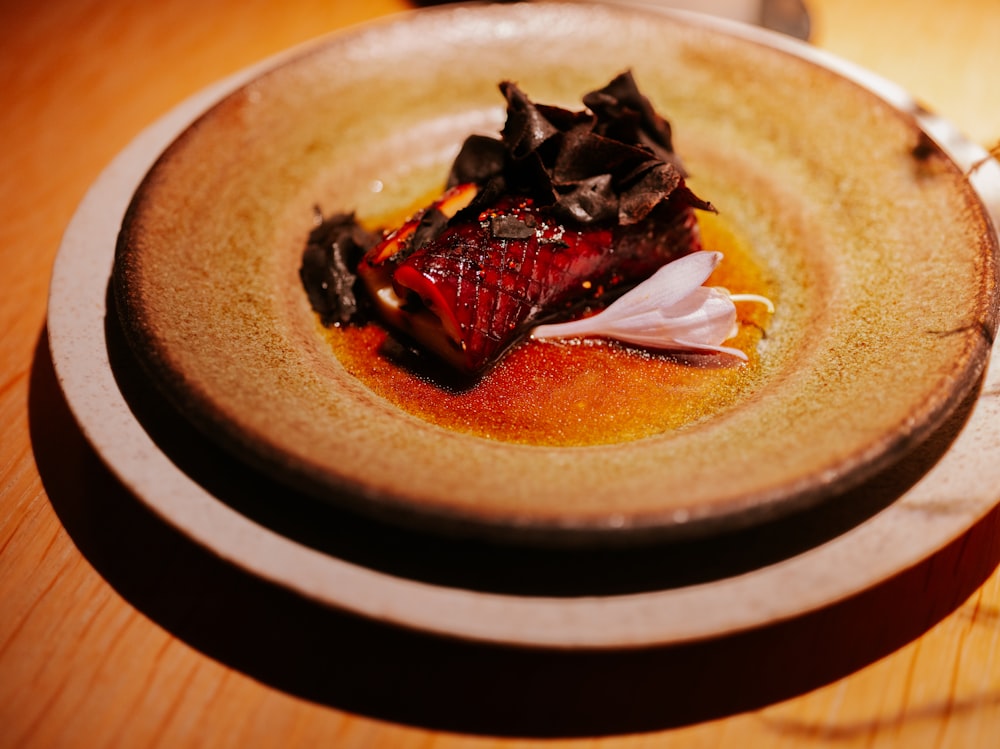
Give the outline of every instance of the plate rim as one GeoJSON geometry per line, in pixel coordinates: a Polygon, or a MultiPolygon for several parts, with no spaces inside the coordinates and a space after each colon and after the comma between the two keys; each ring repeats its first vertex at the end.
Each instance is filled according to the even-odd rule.
{"type": "MultiPolygon", "coordinates": [[[[984,485],[970,480],[969,501],[956,513],[932,522],[933,541],[919,551],[900,543],[886,556],[886,539],[895,537],[893,526],[938,490],[943,465],[970,459],[971,427],[982,426],[988,406],[981,397],[965,429],[941,463],[890,507],[837,540],[789,560],[734,578],[673,590],[615,596],[564,599],[532,598],[450,589],[380,573],[305,548],[246,518],[218,501],[174,467],[168,487],[149,487],[149,467],[163,468],[164,458],[132,416],[113,380],[103,341],[104,294],[113,258],[107,257],[107,239],[117,235],[117,224],[141,176],[174,136],[209,106],[265,70],[330,39],[324,36],[257,63],[200,91],[145,129],[113,160],[92,185],[67,228],[53,269],[48,315],[49,345],[59,382],[82,432],[108,467],[139,500],[188,537],[244,569],[321,602],[395,624],[470,639],[529,646],[600,648],[672,643],[715,636],[798,615],[872,585],[945,545],[990,510],[997,500],[983,492],[984,485]],[[822,570],[857,547],[880,550],[879,565],[863,580],[833,579],[822,570]],[[760,592],[775,576],[806,575],[825,583],[806,585],[795,605],[762,599],[760,592]],[[708,615],[709,623],[693,629],[670,611],[693,609],[708,615]],[[260,547],[250,556],[231,537],[252,538],[260,547]],[[122,455],[119,441],[123,433],[131,436],[131,455],[122,455]],[[552,619],[573,622],[572,631],[550,625],[552,619]],[[717,609],[720,595],[728,602],[729,617],[717,609]],[[92,398],[94,381],[98,382],[100,398],[92,398]]],[[[763,30],[687,13],[677,13],[763,43],[778,46],[831,67],[913,115],[922,128],[955,160],[970,167],[987,153],[961,136],[949,122],[920,108],[902,89],[831,54],[763,30]]],[[[1000,213],[1000,165],[988,160],[969,177],[994,223],[1000,213]]],[[[985,391],[1000,387],[1000,377],[991,366],[986,375],[985,391]]]]}

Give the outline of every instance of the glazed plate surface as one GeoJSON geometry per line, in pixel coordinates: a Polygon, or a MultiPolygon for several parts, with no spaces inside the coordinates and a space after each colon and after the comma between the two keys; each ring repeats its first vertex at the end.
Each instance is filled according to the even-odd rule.
{"type": "Polygon", "coordinates": [[[544,544],[599,544],[698,536],[745,527],[836,497],[896,461],[945,420],[980,381],[996,327],[997,245],[986,211],[962,170],[910,113],[813,60],[714,22],[592,5],[530,3],[423,11],[333,37],[265,71],[213,106],[167,148],[139,187],[126,214],[115,265],[114,288],[126,336],[145,370],[171,402],[215,442],[285,484],[352,510],[424,528],[544,544]],[[496,134],[504,115],[496,83],[513,79],[536,100],[578,109],[580,97],[627,68],[673,126],[676,145],[698,190],[745,241],[772,289],[776,311],[758,348],[759,369],[735,402],[685,427],[634,440],[578,447],[519,444],[449,429],[393,405],[345,370],[310,308],[297,271],[317,205],[327,212],[352,211],[371,223],[401,213],[442,185],[451,159],[469,132],[496,134]]]}

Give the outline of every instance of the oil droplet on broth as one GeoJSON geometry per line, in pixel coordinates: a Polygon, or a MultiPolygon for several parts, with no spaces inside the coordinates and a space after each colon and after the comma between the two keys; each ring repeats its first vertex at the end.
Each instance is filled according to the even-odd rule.
{"type": "MultiPolygon", "coordinates": [[[[551,342],[523,341],[475,385],[466,389],[448,389],[400,364],[383,352],[391,340],[381,325],[333,328],[324,331],[334,352],[348,373],[403,411],[444,428],[498,441],[545,446],[582,446],[625,442],[677,430],[732,408],[753,386],[761,370],[756,350],[768,313],[759,305],[738,304],[739,334],[728,343],[748,353],[749,363],[713,356],[689,357],[639,350],[599,339],[551,342]]],[[[752,293],[774,298],[762,270],[754,261],[748,244],[718,215],[698,212],[704,248],[723,252],[724,259],[706,284],[724,287],[735,293],[752,293]]]]}

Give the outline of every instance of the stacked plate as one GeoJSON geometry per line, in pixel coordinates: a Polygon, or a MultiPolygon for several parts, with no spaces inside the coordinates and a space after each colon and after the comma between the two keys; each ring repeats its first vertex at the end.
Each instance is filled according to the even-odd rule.
{"type": "Polygon", "coordinates": [[[895,87],[801,43],[766,31],[700,17],[569,2],[459,7],[421,11],[333,36],[241,72],[194,97],[141,134],[100,176],[69,227],[53,275],[48,331],[59,378],[84,433],[117,476],[168,523],[249,571],[333,606],[419,630],[517,645],[595,648],[631,647],[707,638],[798,615],[865,589],[926,557],[969,528],[998,500],[996,376],[985,373],[997,324],[997,236],[990,216],[1000,204],[1000,170],[986,155],[895,87]],[[692,181],[744,240],[775,295],[776,311],[760,346],[758,370],[734,403],[682,428],[633,440],[571,447],[496,439],[432,422],[378,395],[343,367],[311,310],[297,272],[316,206],[372,218],[398,214],[441,186],[451,159],[469,132],[497,133],[505,116],[496,83],[513,79],[536,100],[578,109],[581,96],[625,70],[631,70],[643,91],[669,120],[692,181]]]}

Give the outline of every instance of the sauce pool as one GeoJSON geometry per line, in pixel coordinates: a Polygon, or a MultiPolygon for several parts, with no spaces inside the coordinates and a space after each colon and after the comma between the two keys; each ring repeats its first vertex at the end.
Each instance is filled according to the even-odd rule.
{"type": "MultiPolygon", "coordinates": [[[[333,350],[345,370],[402,411],[447,429],[493,440],[539,446],[583,446],[627,442],[683,428],[731,408],[753,387],[761,370],[756,347],[763,334],[769,313],[759,304],[737,303],[739,334],[725,344],[747,352],[749,362],[713,355],[692,356],[636,349],[600,339],[572,341],[522,341],[477,383],[468,387],[451,387],[402,363],[393,353],[394,344],[385,329],[376,324],[323,329],[333,350]]],[[[704,249],[722,252],[725,256],[706,285],[725,287],[732,292],[775,297],[762,269],[754,262],[748,245],[717,215],[698,212],[704,249]]]]}

